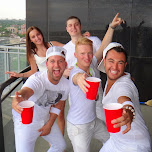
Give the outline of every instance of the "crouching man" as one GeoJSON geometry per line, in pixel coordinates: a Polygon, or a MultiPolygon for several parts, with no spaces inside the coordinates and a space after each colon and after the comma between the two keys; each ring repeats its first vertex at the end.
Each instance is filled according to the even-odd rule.
{"type": "Polygon", "coordinates": [[[58,47],[53,46],[48,49],[46,53],[46,62],[47,70],[43,72],[38,72],[34,74],[30,77],[28,79],[23,86],[22,89],[15,93],[15,97],[12,102],[13,114],[14,126],[15,138],[16,148],[16,152],[34,152],[35,143],[38,137],[41,136],[47,141],[48,141],[51,146],[48,150],[48,152],[62,152],[66,149],[66,144],[63,136],[58,126],[55,121],[60,112],[64,106],[66,100],[69,92],[68,81],[66,78],[62,77],[62,75],[67,65],[65,58],[66,51],[64,48],[58,47]],[[20,115],[23,109],[17,104],[24,100],[31,100],[35,102],[34,109],[33,119],[32,123],[28,124],[22,124],[20,115]],[[21,97],[18,96],[21,95],[21,97]]]}

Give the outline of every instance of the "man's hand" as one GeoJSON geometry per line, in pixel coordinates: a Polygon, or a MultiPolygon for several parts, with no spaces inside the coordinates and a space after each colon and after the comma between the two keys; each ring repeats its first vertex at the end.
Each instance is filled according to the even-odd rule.
{"type": "Polygon", "coordinates": [[[63,74],[64,77],[67,78],[69,77],[70,73],[70,72],[73,68],[73,66],[72,66],[69,68],[65,69],[65,70],[63,74]]]}
{"type": "Polygon", "coordinates": [[[89,89],[90,85],[86,82],[87,75],[84,73],[81,73],[77,74],[76,78],[77,84],[84,93],[88,92],[88,89],[85,87],[88,87],[89,89]]]}
{"type": "Polygon", "coordinates": [[[38,130],[40,132],[41,132],[40,136],[44,136],[48,135],[51,131],[51,125],[48,121],[43,127],[38,130]]]}
{"type": "Polygon", "coordinates": [[[90,32],[86,31],[83,35],[83,36],[88,37],[89,37],[91,36],[90,32]]]}
{"type": "Polygon", "coordinates": [[[12,104],[12,108],[20,114],[21,114],[23,110],[18,104],[20,102],[24,100],[22,97],[19,97],[20,94],[17,92],[15,92],[15,97],[13,99],[12,104]]]}
{"type": "Polygon", "coordinates": [[[122,132],[124,134],[128,132],[131,128],[132,118],[133,120],[132,114],[132,112],[131,114],[128,110],[127,112],[124,108],[122,116],[118,118],[111,121],[112,124],[115,124],[114,126],[114,128],[116,128],[126,125],[127,128],[122,132]],[[114,123],[118,123],[116,124],[114,123]]]}
{"type": "Polygon", "coordinates": [[[110,25],[114,30],[117,26],[118,26],[123,22],[124,24],[124,20],[122,20],[119,16],[118,18],[119,14],[120,13],[117,13],[110,25]]]}

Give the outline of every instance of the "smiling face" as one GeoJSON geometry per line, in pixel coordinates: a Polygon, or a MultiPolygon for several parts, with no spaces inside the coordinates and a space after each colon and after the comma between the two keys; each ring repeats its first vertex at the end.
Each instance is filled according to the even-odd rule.
{"type": "Polygon", "coordinates": [[[54,55],[54,56],[49,57],[46,63],[46,64],[48,71],[47,70],[48,74],[48,77],[49,81],[53,83],[53,84],[57,84],[60,80],[60,79],[62,76],[65,69],[67,65],[66,61],[65,63],[65,58],[61,57],[63,56],[54,55]]]}
{"type": "Polygon", "coordinates": [[[81,34],[81,25],[79,21],[77,19],[73,18],[74,19],[70,19],[67,21],[67,25],[66,29],[70,36],[72,37],[76,36],[80,36],[81,34]]]}
{"type": "Polygon", "coordinates": [[[113,49],[109,51],[108,52],[105,59],[104,60],[104,65],[107,76],[107,80],[113,82],[113,83],[119,78],[123,75],[124,75],[125,68],[127,64],[126,59],[126,57],[124,53],[122,52],[118,52],[113,49]]]}
{"type": "Polygon", "coordinates": [[[93,55],[93,51],[92,46],[88,45],[81,44],[81,45],[79,44],[76,49],[75,54],[76,59],[77,57],[77,63],[78,67],[84,70],[85,72],[87,68],[88,69],[92,61],[93,55]]]}
{"type": "Polygon", "coordinates": [[[29,33],[29,37],[31,41],[32,42],[36,45],[44,44],[43,43],[43,37],[40,32],[35,29],[34,29],[29,33]]]}

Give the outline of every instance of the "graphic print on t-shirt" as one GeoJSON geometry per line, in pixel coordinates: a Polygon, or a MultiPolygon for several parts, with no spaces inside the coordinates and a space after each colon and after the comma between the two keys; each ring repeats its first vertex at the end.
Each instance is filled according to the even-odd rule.
{"type": "Polygon", "coordinates": [[[40,106],[46,107],[52,105],[54,105],[59,102],[59,101],[62,97],[64,93],[64,91],[59,92],[55,91],[45,90],[42,96],[37,100],[36,104],[40,106]]]}

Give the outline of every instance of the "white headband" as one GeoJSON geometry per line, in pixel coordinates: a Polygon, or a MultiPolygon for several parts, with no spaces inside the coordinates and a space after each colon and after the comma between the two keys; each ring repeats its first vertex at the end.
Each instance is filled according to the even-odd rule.
{"type": "Polygon", "coordinates": [[[120,47],[124,49],[124,48],[120,43],[114,42],[112,42],[104,49],[103,54],[103,58],[99,64],[98,66],[98,70],[103,71],[101,72],[107,73],[105,72],[104,63],[104,59],[108,51],[115,47],[120,47]]]}
{"type": "Polygon", "coordinates": [[[67,51],[63,48],[58,46],[54,46],[49,48],[48,47],[46,54],[46,60],[51,56],[55,56],[56,55],[61,56],[65,58],[66,52],[67,51]]]}

